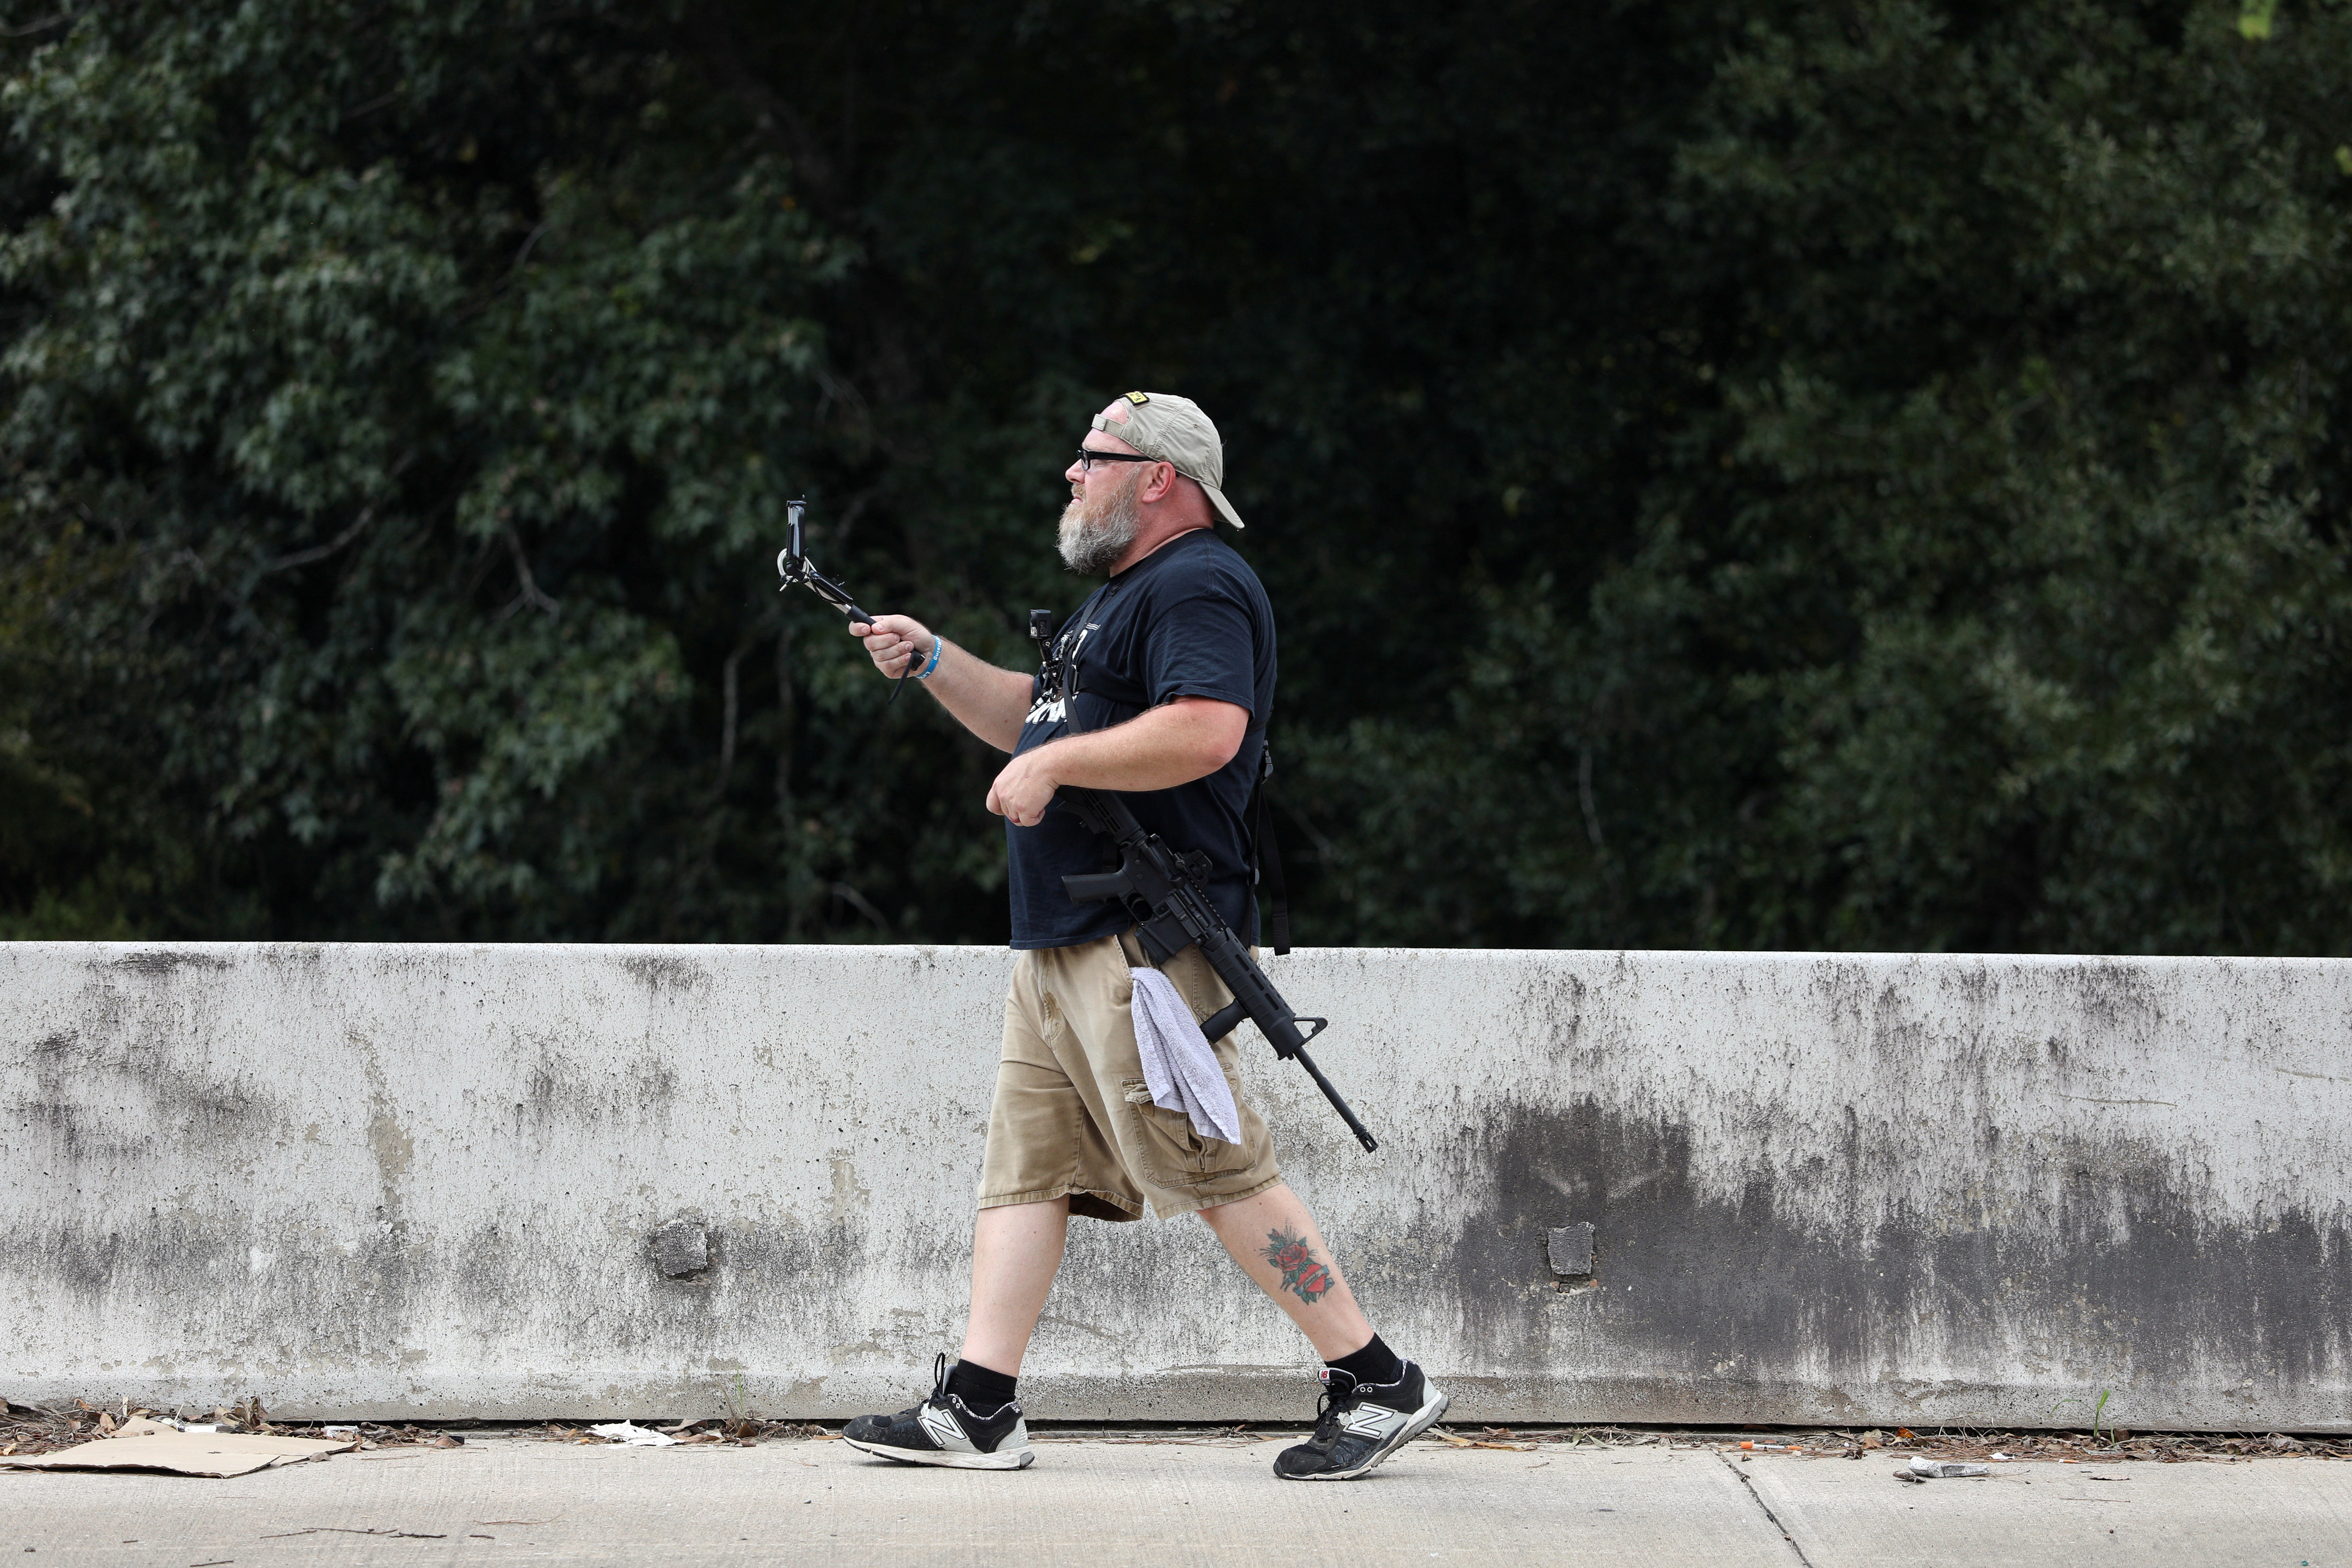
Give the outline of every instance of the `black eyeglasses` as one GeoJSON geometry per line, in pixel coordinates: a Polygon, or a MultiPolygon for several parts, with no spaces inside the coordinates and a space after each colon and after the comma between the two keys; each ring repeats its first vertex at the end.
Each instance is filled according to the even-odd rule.
{"type": "Polygon", "coordinates": [[[1139,454],[1120,453],[1081,447],[1077,451],[1077,459],[1083,472],[1090,471],[1091,464],[1097,461],[1118,462],[1155,462],[1163,460],[1139,454]]]}

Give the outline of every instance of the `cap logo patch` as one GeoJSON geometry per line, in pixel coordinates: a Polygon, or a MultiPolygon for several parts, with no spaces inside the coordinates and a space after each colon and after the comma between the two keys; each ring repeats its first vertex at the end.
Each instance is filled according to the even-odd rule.
{"type": "Polygon", "coordinates": [[[1139,405],[1147,405],[1150,400],[1148,395],[1139,391],[1131,391],[1124,395],[1132,404],[1139,405]]]}

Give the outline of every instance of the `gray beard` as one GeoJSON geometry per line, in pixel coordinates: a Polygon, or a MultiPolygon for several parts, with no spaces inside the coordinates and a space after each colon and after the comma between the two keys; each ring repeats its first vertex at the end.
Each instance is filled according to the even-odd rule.
{"type": "Polygon", "coordinates": [[[1107,491],[1094,506],[1076,499],[1066,507],[1060,521],[1057,544],[1060,555],[1070,571],[1086,575],[1107,574],[1134,542],[1139,531],[1139,475],[1107,491]]]}

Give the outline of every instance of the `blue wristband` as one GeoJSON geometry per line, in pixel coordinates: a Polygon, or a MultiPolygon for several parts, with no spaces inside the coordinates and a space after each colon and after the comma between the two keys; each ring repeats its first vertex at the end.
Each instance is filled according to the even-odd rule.
{"type": "Polygon", "coordinates": [[[919,680],[927,680],[939,666],[945,639],[934,634],[934,646],[927,665],[914,676],[919,680]]]}

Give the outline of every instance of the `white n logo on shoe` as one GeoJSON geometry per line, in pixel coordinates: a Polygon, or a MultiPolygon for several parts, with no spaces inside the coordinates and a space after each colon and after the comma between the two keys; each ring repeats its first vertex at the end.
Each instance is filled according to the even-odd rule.
{"type": "Polygon", "coordinates": [[[1404,1414],[1368,1405],[1360,1408],[1343,1421],[1341,1429],[1351,1435],[1376,1438],[1385,1436],[1407,1418],[1404,1414]]]}
{"type": "Polygon", "coordinates": [[[942,1450],[977,1452],[977,1448],[946,1408],[936,1404],[926,1404],[919,1413],[919,1424],[942,1450]]]}

